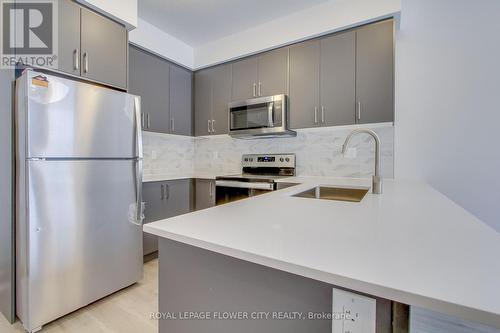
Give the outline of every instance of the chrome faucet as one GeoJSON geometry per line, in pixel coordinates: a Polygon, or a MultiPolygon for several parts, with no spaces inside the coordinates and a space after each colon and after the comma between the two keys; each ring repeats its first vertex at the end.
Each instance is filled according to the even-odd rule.
{"type": "Polygon", "coordinates": [[[377,194],[382,194],[382,179],[380,175],[380,140],[378,136],[374,131],[367,129],[358,129],[351,132],[347,137],[342,147],[342,155],[346,153],[349,143],[352,137],[357,134],[364,133],[371,135],[373,137],[375,144],[375,169],[374,174],[372,177],[372,193],[377,194]]]}

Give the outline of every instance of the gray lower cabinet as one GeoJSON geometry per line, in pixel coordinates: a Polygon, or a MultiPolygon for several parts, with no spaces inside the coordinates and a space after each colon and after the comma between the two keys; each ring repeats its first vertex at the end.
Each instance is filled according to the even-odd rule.
{"type": "Polygon", "coordinates": [[[288,69],[288,47],[274,50],[240,60],[233,63],[232,82],[232,100],[236,101],[259,97],[287,93],[288,69]]]}
{"type": "Polygon", "coordinates": [[[192,129],[192,72],[190,71],[175,65],[170,65],[170,134],[188,135],[192,135],[193,130],[192,129]]]}
{"type": "Polygon", "coordinates": [[[195,72],[194,76],[195,98],[195,135],[199,136],[215,134],[228,134],[228,111],[227,106],[231,99],[232,66],[230,63],[217,66],[195,72]]]}
{"type": "Polygon", "coordinates": [[[393,41],[394,29],[392,20],[382,22],[369,25],[356,30],[356,101],[357,105],[356,119],[357,123],[390,122],[394,121],[394,52],[393,41]]]}
{"type": "Polygon", "coordinates": [[[198,210],[209,208],[215,206],[216,202],[215,191],[215,181],[211,179],[195,179],[195,209],[198,210]]]}
{"type": "Polygon", "coordinates": [[[289,107],[290,127],[294,129],[313,127],[318,125],[318,110],[320,87],[320,40],[310,40],[290,46],[290,76],[289,107]]]}
{"type": "Polygon", "coordinates": [[[69,0],[58,0],[58,23],[59,27],[58,32],[58,69],[63,72],[75,75],[80,75],[80,6],[74,2],[69,0]]]}
{"type": "MultiPolygon", "coordinates": [[[[151,182],[143,183],[143,201],[145,205],[144,215],[145,214],[144,224],[159,220],[164,219],[183,214],[188,213],[191,207],[191,198],[190,194],[191,188],[191,179],[180,179],[161,182],[151,182]]],[[[143,233],[143,254],[147,255],[157,251],[158,247],[157,240],[157,236],[145,233],[143,233]]]]}
{"type": "Polygon", "coordinates": [[[164,133],[170,133],[170,117],[169,110],[170,102],[169,93],[170,81],[169,77],[170,67],[168,62],[154,55],[133,46],[129,46],[129,74],[130,78],[129,85],[129,92],[133,94],[141,96],[141,107],[143,127],[144,131],[150,131],[164,133]]]}
{"type": "Polygon", "coordinates": [[[80,38],[81,44],[81,75],[86,78],[100,82],[123,88],[127,88],[127,53],[128,37],[125,27],[94,12],[81,7],[81,34],[80,38]]]}

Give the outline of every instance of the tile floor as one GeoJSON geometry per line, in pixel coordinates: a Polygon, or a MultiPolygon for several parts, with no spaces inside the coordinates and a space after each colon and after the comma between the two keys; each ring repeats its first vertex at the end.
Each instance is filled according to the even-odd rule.
{"type": "MultiPolygon", "coordinates": [[[[155,320],[150,320],[150,313],[157,311],[158,305],[158,260],[156,259],[145,263],[144,268],[144,278],[136,284],[120,291],[44,326],[40,333],[135,333],[139,332],[144,333],[156,333],[158,330],[158,322],[155,320]]],[[[0,313],[0,333],[16,333],[25,332],[18,321],[13,325],[9,324],[4,317],[0,313]]]]}

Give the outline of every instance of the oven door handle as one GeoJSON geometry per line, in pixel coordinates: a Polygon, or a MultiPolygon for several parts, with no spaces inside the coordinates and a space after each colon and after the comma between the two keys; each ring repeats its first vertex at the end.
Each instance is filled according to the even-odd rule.
{"type": "Polygon", "coordinates": [[[240,188],[251,189],[255,189],[271,191],[274,190],[274,183],[254,182],[229,181],[227,180],[216,180],[216,186],[221,187],[240,188]]]}

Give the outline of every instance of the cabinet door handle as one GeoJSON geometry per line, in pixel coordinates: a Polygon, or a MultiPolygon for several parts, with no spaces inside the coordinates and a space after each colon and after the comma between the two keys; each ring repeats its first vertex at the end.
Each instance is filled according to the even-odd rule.
{"type": "Polygon", "coordinates": [[[361,120],[361,102],[358,101],[357,104],[357,119],[360,120],[361,120]]]}
{"type": "Polygon", "coordinates": [[[174,132],[175,130],[175,125],[174,118],[171,118],[171,131],[174,132]]]}
{"type": "Polygon", "coordinates": [[[324,123],[325,121],[325,108],[323,105],[321,108],[321,122],[324,123]]]}
{"type": "Polygon", "coordinates": [[[214,124],[215,124],[215,120],[212,120],[211,125],[211,129],[212,133],[215,133],[214,124]]]}
{"type": "Polygon", "coordinates": [[[74,70],[79,70],[80,65],[79,64],[79,50],[78,48],[74,50],[74,70]]]}
{"type": "Polygon", "coordinates": [[[213,194],[213,190],[212,183],[210,183],[209,190],[209,195],[211,198],[213,194]]]}
{"type": "Polygon", "coordinates": [[[317,113],[318,109],[316,106],[314,109],[314,123],[317,124],[318,122],[318,117],[317,113]]]}
{"type": "Polygon", "coordinates": [[[208,120],[208,126],[207,130],[208,128],[208,133],[211,133],[211,127],[210,129],[211,120],[208,120]]]}
{"type": "Polygon", "coordinates": [[[256,83],[253,83],[253,97],[256,97],[256,87],[257,87],[256,83]]]}
{"type": "Polygon", "coordinates": [[[165,185],[161,184],[161,196],[160,196],[162,201],[163,201],[165,197],[164,186],[165,185]]]}
{"type": "Polygon", "coordinates": [[[146,127],[144,125],[144,113],[141,112],[141,128],[142,128],[146,127]]]}
{"type": "Polygon", "coordinates": [[[261,88],[262,84],[260,81],[258,84],[258,96],[261,96],[261,88]]]}
{"type": "Polygon", "coordinates": [[[168,184],[166,184],[165,187],[166,192],[165,196],[167,200],[169,199],[170,195],[170,188],[168,184]]]}
{"type": "Polygon", "coordinates": [[[150,126],[150,116],[148,112],[146,115],[146,124],[147,122],[146,126],[149,130],[150,126]]]}
{"type": "Polygon", "coordinates": [[[86,51],[83,55],[84,69],[84,73],[88,73],[89,71],[89,58],[87,53],[86,51]]]}

